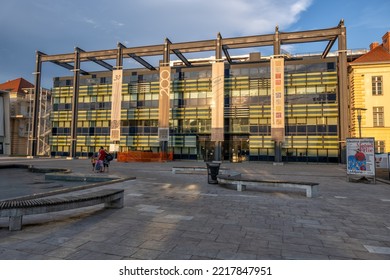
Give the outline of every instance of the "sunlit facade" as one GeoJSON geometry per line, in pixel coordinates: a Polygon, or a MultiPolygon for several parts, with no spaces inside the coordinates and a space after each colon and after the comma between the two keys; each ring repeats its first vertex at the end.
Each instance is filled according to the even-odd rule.
{"type": "MultiPolygon", "coordinates": [[[[151,160],[157,154],[160,159],[232,161],[316,162],[325,163],[345,162],[344,154],[346,139],[350,137],[349,116],[348,62],[352,59],[346,47],[346,28],[342,19],[337,26],[325,29],[288,32],[280,32],[277,26],[272,34],[225,38],[218,32],[217,38],[190,42],[171,42],[167,37],[162,44],[134,47],[127,47],[120,42],[115,49],[88,51],[76,47],[72,53],[50,55],[37,51],[35,73],[35,93],[41,88],[42,63],[50,62],[72,71],[69,76],[54,78],[53,91],[52,131],[50,138],[51,156],[72,158],[89,156],[103,146],[114,152],[120,152],[119,156],[126,154],[126,160],[133,156],[147,157],[151,160]],[[283,45],[312,43],[326,42],[323,51],[317,54],[297,55],[285,54],[282,50],[283,45]],[[143,68],[126,69],[124,62],[127,59],[138,62],[143,68]],[[87,71],[84,67],[85,62],[104,68],[104,71],[87,71]],[[272,54],[263,56],[260,52],[264,46],[272,50],[272,54]],[[242,54],[233,56],[233,50],[242,54]],[[154,63],[150,62],[150,57],[154,57],[154,63]]],[[[36,156],[38,149],[38,136],[39,94],[35,96],[30,156],[36,156]]]]}
{"type": "MultiPolygon", "coordinates": [[[[322,59],[318,56],[309,56],[296,59],[285,59],[285,107],[286,135],[282,148],[283,161],[318,162],[337,162],[339,157],[338,134],[338,114],[336,57],[322,59]]],[[[232,65],[225,63],[224,84],[224,139],[222,149],[222,159],[234,161],[246,160],[257,161],[274,161],[274,143],[271,138],[271,125],[270,66],[269,59],[265,58],[260,62],[251,62],[248,55],[246,64],[232,65]]],[[[170,119],[168,150],[173,152],[175,159],[209,160],[213,158],[215,144],[211,139],[212,76],[211,67],[187,67],[173,64],[172,68],[170,102],[170,119]]],[[[158,133],[159,71],[147,71],[143,69],[124,70],[122,89],[120,151],[138,150],[159,152],[160,148],[158,133]]],[[[112,74],[108,71],[81,77],[78,102],[77,125],[77,141],[76,156],[88,156],[101,146],[110,147],[110,129],[112,74]]],[[[61,77],[54,80],[51,147],[51,156],[69,156],[73,83],[73,77],[61,77]]]]}
{"type": "Polygon", "coordinates": [[[387,32],[382,38],[382,44],[374,43],[370,44],[370,51],[365,54],[351,63],[349,69],[351,100],[351,118],[350,125],[351,133],[353,137],[373,137],[375,140],[375,148],[377,153],[390,153],[390,84],[390,32],[387,32]]]}

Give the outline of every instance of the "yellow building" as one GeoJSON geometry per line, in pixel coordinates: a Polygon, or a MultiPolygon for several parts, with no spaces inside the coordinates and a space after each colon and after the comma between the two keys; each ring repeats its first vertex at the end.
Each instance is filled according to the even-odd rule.
{"type": "Polygon", "coordinates": [[[351,100],[350,101],[350,133],[351,137],[375,137],[376,153],[385,153],[390,152],[390,32],[387,32],[382,38],[382,45],[376,42],[371,44],[369,52],[355,60],[349,64],[349,76],[351,100]]]}

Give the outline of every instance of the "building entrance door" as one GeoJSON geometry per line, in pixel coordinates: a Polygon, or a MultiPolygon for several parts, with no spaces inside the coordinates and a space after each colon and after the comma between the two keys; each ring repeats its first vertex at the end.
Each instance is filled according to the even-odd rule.
{"type": "Polygon", "coordinates": [[[249,160],[249,136],[247,135],[235,135],[230,137],[230,140],[224,142],[224,149],[223,147],[224,155],[224,159],[233,162],[241,162],[249,160]]]}
{"type": "Polygon", "coordinates": [[[209,137],[203,137],[199,136],[197,143],[198,143],[198,152],[197,150],[198,156],[198,160],[211,161],[215,160],[214,159],[215,147],[215,143],[211,141],[210,141],[209,137]]]}

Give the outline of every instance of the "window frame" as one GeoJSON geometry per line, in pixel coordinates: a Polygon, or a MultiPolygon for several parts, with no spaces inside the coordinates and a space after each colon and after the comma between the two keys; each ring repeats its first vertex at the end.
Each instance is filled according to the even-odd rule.
{"type": "Polygon", "coordinates": [[[372,95],[375,96],[382,96],[383,94],[383,77],[381,76],[372,76],[371,79],[372,95]]]}
{"type": "Polygon", "coordinates": [[[385,126],[384,121],[384,108],[383,106],[379,106],[377,107],[373,107],[373,127],[383,127],[385,126]]]}

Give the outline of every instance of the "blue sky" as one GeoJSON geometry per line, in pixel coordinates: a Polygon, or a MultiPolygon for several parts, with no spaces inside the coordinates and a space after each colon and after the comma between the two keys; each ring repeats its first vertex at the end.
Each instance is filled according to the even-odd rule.
{"type": "MultiPolygon", "coordinates": [[[[344,19],[347,30],[347,41],[348,49],[368,48],[369,44],[375,41],[381,42],[381,38],[390,28],[390,2],[381,0],[357,0],[353,1],[319,0],[108,0],[33,0],[11,0],[1,4],[0,17],[0,83],[20,77],[34,82],[35,54],[36,50],[49,54],[72,53],[76,46],[86,50],[114,49],[119,41],[129,47],[163,43],[166,36],[173,42],[179,42],[214,39],[219,31],[225,37],[237,37],[241,36],[273,33],[277,24],[280,31],[296,31],[327,28],[337,26],[340,19],[344,19]]],[[[72,75],[69,71],[49,63],[43,63],[42,84],[50,89],[53,76],[72,75]]],[[[318,44],[303,44],[284,47],[291,53],[299,53],[313,51],[322,51],[326,43],[318,44]]],[[[140,67],[137,63],[128,59],[125,63],[125,68],[140,67]]]]}

